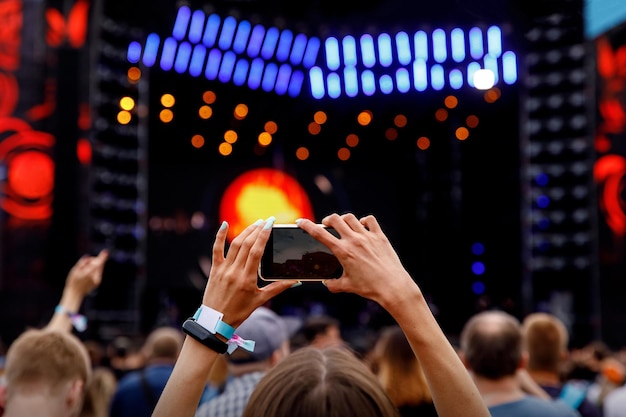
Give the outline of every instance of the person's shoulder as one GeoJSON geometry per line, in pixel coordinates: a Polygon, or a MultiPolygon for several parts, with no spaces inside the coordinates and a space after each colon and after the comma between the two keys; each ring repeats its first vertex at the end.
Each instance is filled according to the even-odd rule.
{"type": "Polygon", "coordinates": [[[531,395],[527,395],[522,399],[508,403],[500,404],[489,408],[493,417],[514,417],[531,415],[535,417],[581,417],[578,412],[559,400],[548,400],[537,397],[531,395]]]}

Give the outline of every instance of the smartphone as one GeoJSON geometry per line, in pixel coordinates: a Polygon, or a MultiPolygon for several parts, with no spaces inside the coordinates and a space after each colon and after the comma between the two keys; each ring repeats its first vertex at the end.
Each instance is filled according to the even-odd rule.
{"type": "MultiPolygon", "coordinates": [[[[317,281],[338,278],[343,274],[343,268],[329,248],[312,237],[305,231],[294,224],[274,224],[259,266],[259,278],[268,281],[285,280],[317,281]]],[[[332,228],[325,227],[327,231],[339,237],[338,233],[332,228]]]]}

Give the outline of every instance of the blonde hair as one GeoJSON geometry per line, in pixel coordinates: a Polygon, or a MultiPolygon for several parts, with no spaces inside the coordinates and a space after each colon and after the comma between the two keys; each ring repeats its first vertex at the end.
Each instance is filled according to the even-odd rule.
{"type": "Polygon", "coordinates": [[[10,346],[6,356],[5,375],[7,387],[7,399],[20,390],[30,388],[34,385],[47,389],[50,394],[58,393],[64,383],[75,380],[82,380],[86,386],[91,380],[91,367],[90,360],[87,350],[81,341],[75,336],[67,332],[45,329],[29,329],[22,333],[10,346]]]}
{"type": "Polygon", "coordinates": [[[530,314],[523,319],[522,328],[524,347],[528,354],[528,363],[527,368],[530,370],[539,370],[556,372],[560,372],[564,355],[568,350],[569,337],[568,332],[563,322],[557,317],[551,314],[540,312],[530,314]]]}
{"type": "Polygon", "coordinates": [[[380,382],[396,406],[415,405],[432,402],[432,396],[421,366],[402,330],[396,325],[385,328],[381,332],[380,337],[374,348],[373,364],[380,382]]]}

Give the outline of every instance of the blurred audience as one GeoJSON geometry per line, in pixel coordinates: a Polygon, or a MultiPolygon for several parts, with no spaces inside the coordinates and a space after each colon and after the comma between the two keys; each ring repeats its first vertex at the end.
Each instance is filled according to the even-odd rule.
{"type": "Polygon", "coordinates": [[[108,250],[101,250],[97,256],[84,255],[76,262],[67,275],[61,297],[48,324],[42,329],[27,329],[11,343],[6,354],[3,384],[0,388],[0,413],[5,417],[37,416],[42,417],[77,417],[82,412],[86,394],[92,377],[92,368],[91,359],[84,343],[71,331],[83,332],[87,325],[87,318],[79,313],[85,297],[100,285],[105,264],[108,257],[108,250]]]}
{"type": "Polygon", "coordinates": [[[528,356],[527,369],[532,378],[553,398],[561,400],[580,412],[582,417],[602,417],[601,411],[599,407],[586,398],[589,384],[587,381],[568,379],[564,376],[564,366],[569,355],[569,333],[563,321],[553,314],[542,312],[527,314],[522,323],[522,328],[524,347],[528,356]]]}
{"type": "Polygon", "coordinates": [[[318,348],[322,348],[334,346],[342,346],[346,345],[346,341],[342,338],[340,322],[336,318],[323,314],[317,314],[306,317],[302,326],[298,332],[294,336],[292,340],[292,346],[294,349],[305,346],[309,346],[318,348]]]}
{"type": "Polygon", "coordinates": [[[437,415],[429,388],[421,366],[414,354],[405,335],[399,326],[395,325],[382,329],[378,340],[375,345],[371,354],[368,359],[381,384],[399,410],[402,417],[429,417],[437,415]]]}
{"type": "Polygon", "coordinates": [[[144,360],[144,364],[139,370],[131,371],[121,378],[111,401],[110,417],[150,417],[170,375],[180,351],[183,340],[183,333],[179,329],[165,326],[157,328],[149,334],[141,350],[144,360]]]}
{"type": "Polygon", "coordinates": [[[117,387],[117,380],[111,369],[105,366],[97,366],[93,368],[91,381],[87,387],[85,400],[79,417],[109,417],[111,401],[117,387]]]}
{"type": "Polygon", "coordinates": [[[519,320],[506,312],[494,310],[488,310],[472,316],[465,324],[460,335],[461,355],[473,378],[475,383],[491,413],[492,417],[514,417],[518,416],[549,417],[575,417],[580,415],[577,411],[562,402],[529,394],[520,382],[518,371],[525,367],[521,326],[519,320]]]}
{"type": "Polygon", "coordinates": [[[229,376],[226,380],[222,392],[214,398],[200,405],[196,413],[196,417],[241,417],[252,392],[266,372],[291,353],[290,339],[298,330],[300,322],[288,319],[279,315],[267,307],[259,306],[237,329],[237,335],[244,339],[255,341],[254,351],[250,352],[243,349],[237,349],[227,357],[229,376]]]}

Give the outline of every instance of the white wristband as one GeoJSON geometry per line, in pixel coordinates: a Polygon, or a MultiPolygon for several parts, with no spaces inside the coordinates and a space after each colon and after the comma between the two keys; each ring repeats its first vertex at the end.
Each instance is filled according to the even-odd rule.
{"type": "Polygon", "coordinates": [[[223,313],[217,311],[205,305],[201,305],[195,313],[194,318],[198,324],[213,334],[218,333],[228,339],[232,337],[235,331],[233,327],[227,324],[222,321],[223,313]]]}

